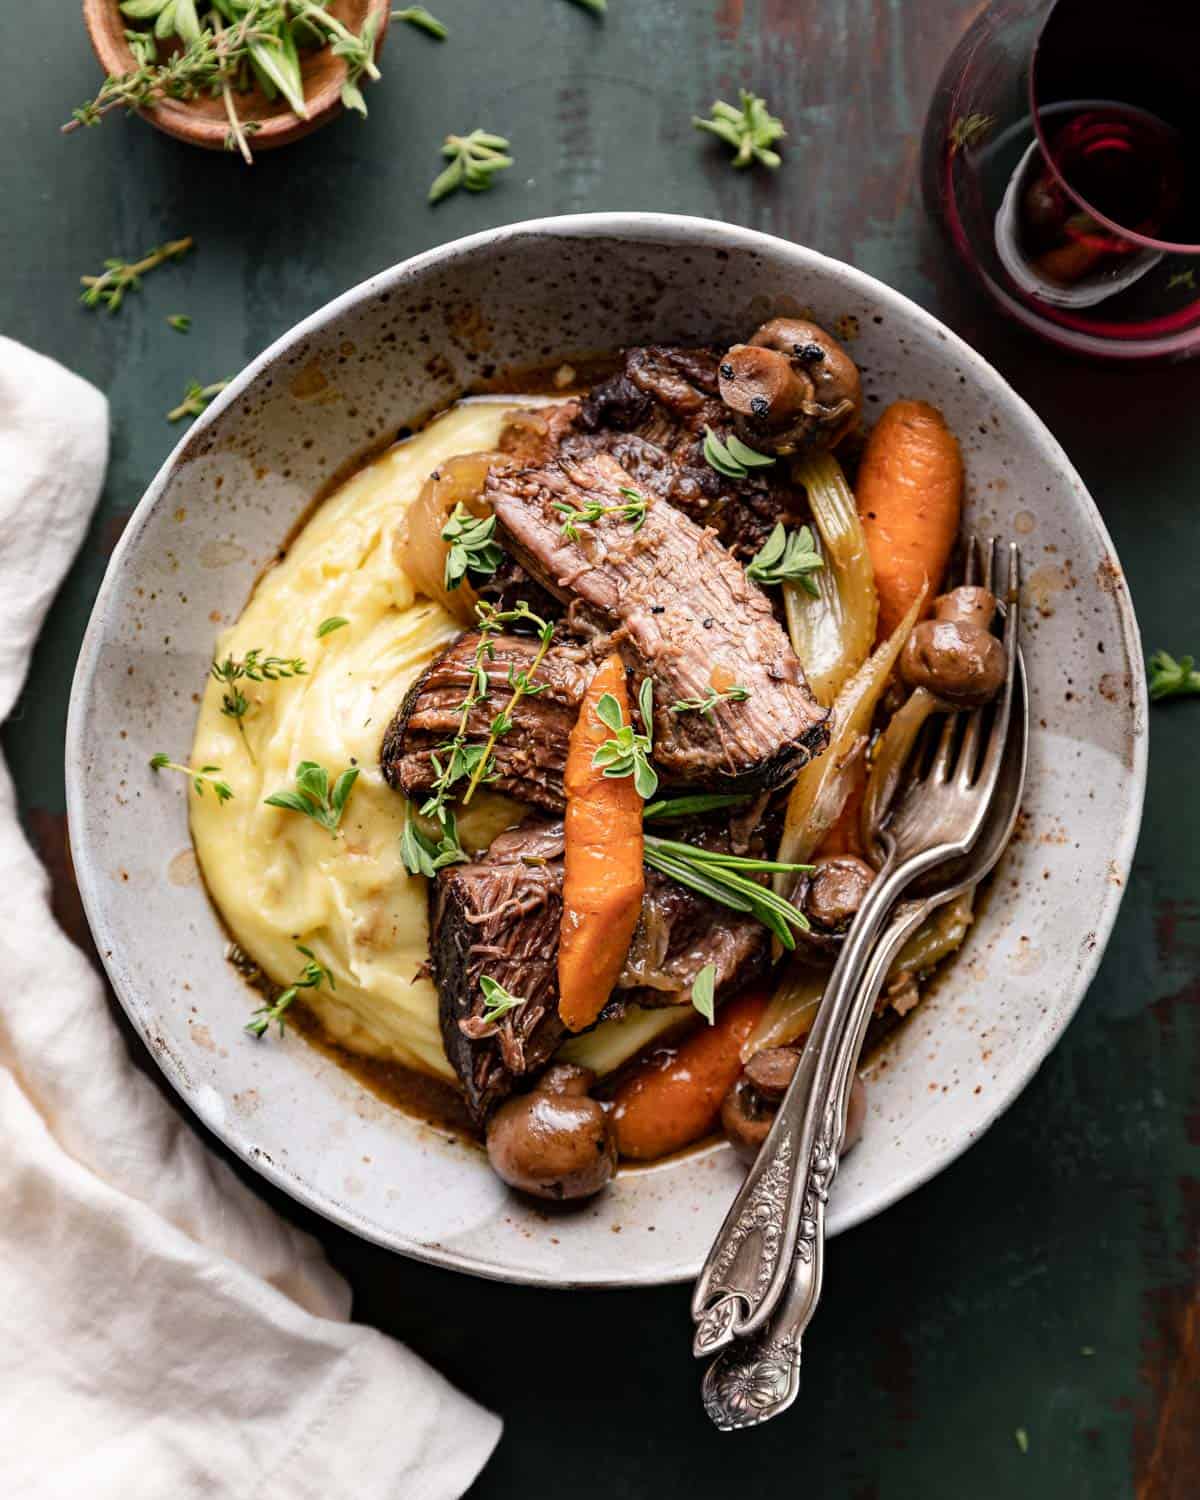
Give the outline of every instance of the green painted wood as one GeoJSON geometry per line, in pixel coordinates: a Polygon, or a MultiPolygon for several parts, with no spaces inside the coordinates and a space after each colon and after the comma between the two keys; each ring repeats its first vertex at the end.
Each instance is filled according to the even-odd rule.
{"type": "MultiPolygon", "coordinates": [[[[996,363],[1058,433],[1100,502],[1127,568],[1148,645],[1200,652],[1195,509],[1200,368],[1122,374],[1069,363],[1008,328],[961,284],[919,209],[916,138],[931,82],[976,0],[615,0],[603,25],[564,0],[499,5],[437,0],[454,35],[443,48],[396,27],[366,124],[349,119],[247,171],[120,120],[66,141],[55,128],[98,81],[74,0],[0,6],[0,53],[9,64],[0,153],[0,329],[74,366],[111,395],[114,454],[101,512],[52,614],[27,688],[2,737],[30,832],[54,871],[60,915],[83,938],[65,851],[61,757],[68,688],[80,637],[112,543],[176,435],[162,418],[190,380],[228,375],[305,313],[384,264],[483,226],[566,210],[648,208],[706,214],[784,234],[854,262],[936,310],[996,363]],[[791,130],[779,176],[733,174],[688,119],[741,82],[763,92],[791,130]],[[492,193],[424,206],[442,134],[479,125],[511,135],[518,165],[492,193]],[[115,319],[76,306],[77,276],[184,232],[198,238],[193,258],[150,279],[115,319]],[[180,310],[195,319],[190,337],[170,332],[163,319],[180,310]]],[[[320,1236],[355,1286],[357,1315],[403,1338],[508,1420],[507,1439],[474,1493],[623,1497],[792,1493],[848,1500],[1184,1500],[1199,1493],[1200,986],[1200,817],[1193,794],[1200,702],[1154,710],[1150,794],[1138,861],[1112,946],[1079,1018],[1019,1103],[964,1159],[897,1208],[834,1245],[825,1301],[806,1348],[805,1395],[794,1414],[757,1435],[717,1436],[700,1410],[684,1289],[566,1297],[469,1281],[393,1258],[276,1201],[320,1236]]]]}

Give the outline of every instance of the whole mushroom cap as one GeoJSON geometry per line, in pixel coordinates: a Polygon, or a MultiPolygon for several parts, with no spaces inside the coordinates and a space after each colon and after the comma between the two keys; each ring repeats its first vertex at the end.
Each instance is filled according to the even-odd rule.
{"type": "Polygon", "coordinates": [[[752,447],[783,456],[807,448],[832,448],[856,424],[863,402],[858,368],[843,347],[825,330],[813,323],[797,319],[775,318],[763,324],[746,344],[733,345],[722,358],[718,370],[721,399],[734,414],[738,435],[752,447]]]}

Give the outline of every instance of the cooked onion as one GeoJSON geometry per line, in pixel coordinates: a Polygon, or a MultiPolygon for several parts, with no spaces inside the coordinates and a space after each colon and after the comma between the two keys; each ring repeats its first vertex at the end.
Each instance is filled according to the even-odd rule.
{"type": "Polygon", "coordinates": [[[500,456],[489,451],[456,456],[446,461],[425,481],[416,500],[405,512],[394,534],[394,556],[419,592],[441,604],[464,625],[474,624],[477,594],[465,577],[456,589],[447,590],[443,579],[448,546],[440,537],[447,519],[460,501],[476,518],[488,515],[489,509],[482,494],[490,467],[500,456]]]}
{"type": "Polygon", "coordinates": [[[761,1018],[742,1048],[741,1059],[744,1064],[756,1053],[767,1048],[794,1044],[806,1036],[815,1020],[828,976],[794,961],[783,972],[779,985],[761,1018]]]}
{"type": "Polygon", "coordinates": [[[878,865],[877,840],[882,820],[889,809],[903,770],[919,733],[931,713],[942,707],[936,697],[925,688],[916,688],[892,718],[877,744],[860,813],[860,837],[868,858],[878,865]]]}
{"type": "Polygon", "coordinates": [[[918,974],[926,973],[960,948],[974,919],[973,910],[976,888],[972,887],[934,912],[907,942],[894,962],[890,971],[893,975],[905,970],[918,974]]]}
{"type": "Polygon", "coordinates": [[[789,632],[795,652],[802,663],[815,697],[824,705],[830,705],[847,679],[865,660],[875,640],[878,602],[870,556],[853,495],[837,460],[828,452],[811,455],[793,465],[793,480],[805,486],[819,537],[818,548],[827,565],[809,575],[819,590],[816,598],[797,582],[784,582],[783,593],[789,632]]]}

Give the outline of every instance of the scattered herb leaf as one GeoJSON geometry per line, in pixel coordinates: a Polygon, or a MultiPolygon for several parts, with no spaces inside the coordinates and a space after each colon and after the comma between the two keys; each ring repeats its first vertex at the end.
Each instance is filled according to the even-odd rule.
{"type": "Polygon", "coordinates": [[[596,714],[604,725],[614,732],[614,737],[604,742],[594,753],[591,765],[610,778],[633,777],[635,788],[645,802],[654,797],[658,784],[658,777],[650,762],[653,745],[653,684],[648,676],[643,680],[639,693],[639,706],[643,723],[643,733],[636,732],[632,725],[624,723],[619,702],[612,694],[604,693],[596,704],[596,714]]]}
{"type": "Polygon", "coordinates": [[[505,138],[477,129],[466,136],[448,135],[441,149],[444,156],[450,159],[450,163],[433,182],[428,193],[428,202],[434,205],[461,187],[473,192],[487,191],[492,185],[495,173],[513,166],[513,160],[507,153],[510,144],[505,138]]]}
{"type": "Polygon", "coordinates": [[[436,842],[422,831],[415,821],[410,807],[407,813],[405,825],[401,838],[401,858],[409,873],[432,879],[438,870],[452,864],[466,861],[468,857],[459,840],[453,811],[447,808],[444,821],[440,829],[441,838],[436,842]]]}
{"type": "Polygon", "coordinates": [[[193,238],[188,236],[155,248],[137,262],[127,263],[115,258],[106,259],[102,273],[94,276],[82,276],[79,281],[85,289],[79,298],[83,306],[93,308],[103,304],[111,314],[118,311],[127,293],[140,290],[142,277],[162,265],[179,260],[193,247],[193,238]]]}
{"type": "Polygon", "coordinates": [[[565,518],[560,533],[567,539],[574,542],[579,540],[578,526],[595,524],[602,516],[614,515],[625,521],[633,522],[633,531],[639,531],[644,524],[649,502],[645,496],[633,488],[620,486],[618,492],[623,498],[622,504],[604,505],[597,501],[586,502],[581,509],[565,501],[555,501],[553,508],[565,518]]]}
{"type": "Polygon", "coordinates": [[[445,40],[449,33],[446,25],[422,6],[416,5],[392,12],[391,19],[407,23],[420,30],[439,42],[445,40]]]}
{"type": "Polygon", "coordinates": [[[468,573],[472,580],[484,581],[493,575],[503,559],[503,551],[494,540],[496,516],[477,518],[459,501],[441,531],[441,539],[450,544],[444,567],[444,585],[448,591],[456,589],[468,573]]]}
{"type": "Polygon", "coordinates": [[[764,99],[742,88],[740,94],[741,107],[737,108],[720,99],[712,105],[709,119],[693,115],[693,123],[696,128],[709,132],[734,149],[733,165],[738,168],[747,167],[757,162],[773,170],[781,164],[781,156],[771,147],[786,135],[782,121],[769,113],[764,99]]]}
{"type": "Polygon", "coordinates": [[[736,684],[728,689],[722,691],[712,690],[704,699],[688,699],[676,701],[670,708],[670,713],[677,714],[699,712],[709,719],[713,719],[713,711],[719,702],[745,702],[751,697],[750,691],[736,684]]]}
{"type": "Polygon", "coordinates": [[[203,796],[205,783],[211,784],[219,804],[231,799],[235,795],[229,785],[218,777],[221,769],[218,765],[205,765],[199,769],[172,761],[166,754],[159,752],[150,758],[149,765],[154,770],[168,769],[191,777],[196,795],[203,796]]]}
{"type": "Polygon", "coordinates": [[[272,1022],[278,1022],[280,1037],[285,1034],[285,1015],[301,989],[314,989],[326,982],[332,991],[336,986],[333,974],[318,961],[310,949],[297,943],[297,951],[308,960],[297,979],[279,993],[270,1004],[265,1004],[254,1012],[244,1030],[260,1038],[266,1033],[272,1022]]]}
{"type": "Polygon", "coordinates": [[[316,638],[321,639],[348,625],[349,621],[346,617],[333,616],[327,618],[321,622],[316,631],[316,638]]]}
{"type": "Polygon", "coordinates": [[[1158,651],[1148,661],[1148,684],[1150,700],[1159,700],[1171,697],[1200,694],[1200,670],[1196,669],[1193,656],[1186,655],[1177,660],[1165,651],[1158,651]]]}
{"type": "Polygon", "coordinates": [[[527,1003],[527,997],[515,996],[505,989],[499,982],[487,975],[482,975],[480,979],[480,987],[485,1000],[485,1008],[480,1019],[485,1025],[493,1024],[509,1012],[527,1003]]]}
{"type": "Polygon", "coordinates": [[[732,434],[725,442],[716,435],[710,426],[706,426],[703,447],[703,455],[706,461],[715,471],[732,480],[744,480],[752,469],[771,466],[776,462],[775,457],[758,453],[732,434]]]}
{"type": "Polygon", "coordinates": [[[575,4],[597,16],[604,16],[607,11],[607,0],[574,0],[575,4]]]}
{"type": "Polygon", "coordinates": [[[173,423],[189,417],[195,417],[204,411],[211,402],[230,382],[231,376],[203,387],[196,381],[190,382],[182,402],[167,413],[167,420],[173,423]]]}
{"type": "Polygon", "coordinates": [[[711,962],[701,969],[694,980],[691,992],[691,1002],[696,1011],[711,1025],[715,1023],[715,994],[716,964],[711,962]]]}
{"type": "Polygon", "coordinates": [[[1195,271],[1190,268],[1170,275],[1167,285],[1168,290],[1181,287],[1191,291],[1196,291],[1195,271]]]}
{"type": "Polygon", "coordinates": [[[1029,1436],[1027,1430],[1022,1427],[1018,1427],[1014,1433],[1015,1442],[1019,1450],[1022,1454],[1027,1454],[1029,1450],[1029,1436]]]}
{"type": "Polygon", "coordinates": [[[990,134],[996,123],[996,117],[992,115],[973,113],[963,117],[956,118],[950,129],[949,138],[952,156],[961,150],[981,144],[990,134]]]}
{"type": "Polygon", "coordinates": [[[746,567],[746,576],[766,586],[778,584],[786,580],[797,582],[815,597],[819,592],[816,582],[810,575],[824,566],[824,561],[816,549],[810,527],[804,526],[795,532],[787,533],[782,523],[778,523],[758,553],[746,567]]]}
{"type": "Polygon", "coordinates": [[[265,804],[300,813],[310,818],[332,834],[337,833],[346,802],[359,773],[357,768],[347,768],[338,777],[330,789],[329,775],[325,768],[311,761],[301,761],[297,767],[295,775],[295,789],[282,789],[265,799],[265,804]]]}

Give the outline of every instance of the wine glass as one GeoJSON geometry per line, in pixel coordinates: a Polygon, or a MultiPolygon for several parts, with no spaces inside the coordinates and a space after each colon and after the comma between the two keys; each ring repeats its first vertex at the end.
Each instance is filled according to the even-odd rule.
{"type": "Polygon", "coordinates": [[[1200,95],[1195,70],[1200,53],[1200,0],[996,0],[974,22],[943,68],[925,126],[922,167],[926,203],[975,277],[1004,310],[1048,340],[1083,354],[1121,360],[1187,356],[1200,349],[1200,95]]]}

